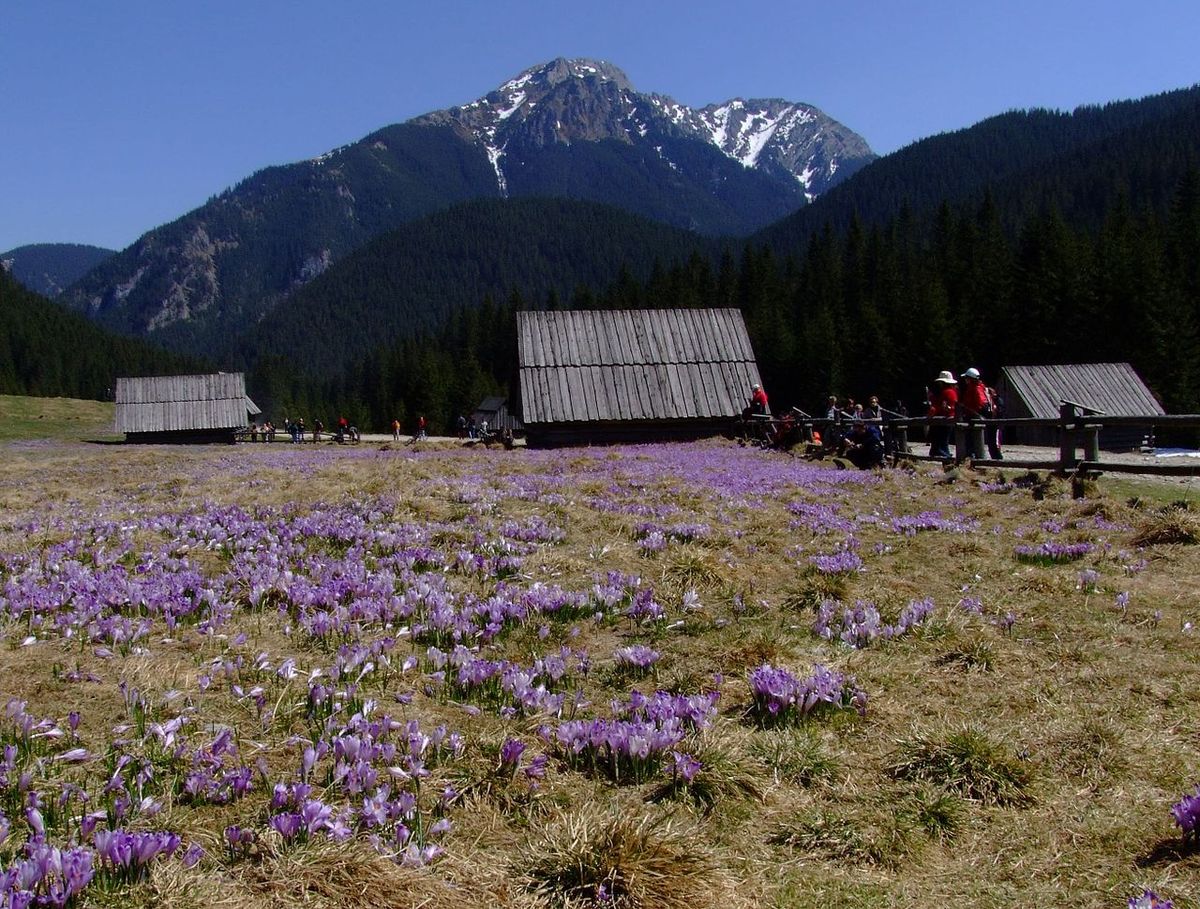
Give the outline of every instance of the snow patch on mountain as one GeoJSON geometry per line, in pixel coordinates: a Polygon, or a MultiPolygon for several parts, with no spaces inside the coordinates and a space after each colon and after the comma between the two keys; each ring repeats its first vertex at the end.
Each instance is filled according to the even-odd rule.
{"type": "Polygon", "coordinates": [[[705,142],[749,170],[765,171],[781,178],[796,178],[810,200],[837,181],[834,176],[842,159],[860,165],[874,156],[861,138],[811,106],[779,99],[736,99],[695,109],[664,95],[639,93],[619,68],[599,60],[560,58],[527,70],[501,84],[498,89],[468,104],[416,118],[413,122],[451,125],[471,136],[485,150],[503,196],[508,192],[502,164],[506,148],[586,141],[614,140],[635,145],[643,143],[661,156],[665,142],[690,139],[705,142]]]}
{"type": "Polygon", "coordinates": [[[485,149],[489,160],[497,177],[497,184],[501,196],[507,198],[507,183],[500,162],[504,152],[504,148],[498,148],[492,145],[485,145],[485,149]]]}
{"type": "Polygon", "coordinates": [[[496,117],[498,121],[502,121],[506,120],[520,109],[521,106],[525,103],[527,96],[525,92],[517,92],[509,101],[510,106],[497,112],[496,117]]]}

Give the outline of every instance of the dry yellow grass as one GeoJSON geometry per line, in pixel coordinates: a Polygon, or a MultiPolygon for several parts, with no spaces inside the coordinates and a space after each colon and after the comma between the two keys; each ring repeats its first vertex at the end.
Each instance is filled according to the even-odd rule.
{"type": "MultiPolygon", "coordinates": [[[[523,662],[563,645],[589,650],[594,667],[581,683],[593,716],[634,684],[609,671],[614,648],[639,641],[660,650],[663,659],[641,686],[695,692],[722,672],[721,717],[691,748],[707,766],[703,798],[668,795],[659,780],[621,787],[553,762],[536,790],[497,778],[498,747],[511,736],[539,748],[538,718],[505,719],[452,698],[427,695],[413,677],[394,674],[370,693],[381,700],[412,695],[400,714],[463,731],[468,753],[435,778],[461,791],[445,857],[428,869],[406,869],[375,853],[363,838],[289,848],[268,841],[253,859],[229,860],[220,837],[226,824],[263,825],[268,792],[216,810],[168,801],[154,826],[178,830],[209,853],[195,870],[161,864],[149,881],[118,893],[88,891],[86,902],[172,906],[478,906],[593,905],[601,884],[620,906],[1024,906],[1121,907],[1145,886],[1170,896],[1181,909],[1200,907],[1200,856],[1179,850],[1169,808],[1200,776],[1200,636],[1199,549],[1147,531],[1191,523],[1191,515],[1129,506],[1121,496],[1073,500],[1065,483],[987,493],[976,474],[886,473],[873,485],[847,488],[816,480],[746,506],[662,471],[647,480],[654,451],[571,452],[264,451],[259,449],[130,449],[103,446],[24,446],[4,452],[0,475],[0,553],[35,551],[67,537],[71,520],[97,513],[186,509],[208,503],[309,512],[349,501],[375,502],[391,521],[441,524],[447,550],[470,541],[465,518],[487,526],[544,516],[567,534],[526,559],[519,582],[586,589],[607,570],[642,576],[667,608],[669,630],[650,631],[626,621],[535,621],[503,635],[483,652],[523,662]],[[803,674],[818,662],[852,674],[871,697],[867,715],[814,720],[798,730],[760,730],[747,720],[747,671],[766,662],[803,674]],[[912,599],[933,598],[934,618],[912,634],[857,650],[812,635],[815,607],[828,596],[875,602],[888,620],[912,599]],[[868,569],[834,581],[813,571],[807,560],[843,537],[796,524],[791,502],[836,506],[838,518],[851,521],[868,569]],[[648,517],[600,509],[595,500],[631,496],[664,510],[659,522],[708,523],[706,539],[642,553],[634,528],[648,517]],[[1045,527],[1062,527],[1055,537],[1101,541],[1083,562],[1046,565],[1015,560],[1014,545],[1046,537],[1045,527]],[[946,771],[945,743],[1020,777],[1020,797],[996,798],[978,764],[964,761],[965,784],[946,771]],[[935,510],[978,522],[970,533],[892,531],[889,517],[935,510]],[[548,477],[551,501],[496,492],[508,483],[548,477]],[[1082,567],[1099,572],[1093,589],[1080,588],[1082,567]],[[962,598],[978,598],[983,616],[958,608],[962,598]],[[700,605],[683,611],[688,590],[700,605]]],[[[198,684],[213,658],[266,651],[274,665],[291,656],[304,669],[331,664],[336,647],[286,633],[275,611],[241,608],[218,636],[156,627],[138,652],[99,657],[92,646],[53,638],[22,648],[27,629],[8,623],[0,653],[0,691],[27,701],[35,715],[83,714],[82,740],[101,744],[126,715],[116,684],[124,680],[169,714],[164,697],[173,690],[195,708],[198,723],[236,727],[246,754],[282,774],[294,761],[303,679],[271,689],[279,714],[265,728],[241,705],[198,684]]],[[[715,448],[750,472],[785,455],[715,448]]],[[[213,550],[196,559],[207,575],[223,571],[225,555],[213,550]]],[[[461,590],[485,597],[494,584],[456,577],[461,590]]]]}

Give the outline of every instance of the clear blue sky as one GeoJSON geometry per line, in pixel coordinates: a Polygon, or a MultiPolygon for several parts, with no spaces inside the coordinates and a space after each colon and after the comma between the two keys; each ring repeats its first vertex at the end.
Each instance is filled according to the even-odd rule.
{"type": "Polygon", "coordinates": [[[149,228],[170,221],[264,166],[312,157],[390,123],[477,98],[524,68],[560,55],[606,58],[626,71],[635,86],[697,106],[734,97],[779,97],[814,104],[864,136],[877,152],[887,153],[925,136],[966,126],[1001,111],[1035,106],[1061,108],[1140,96],[1200,82],[1200,2],[1069,0],[949,0],[721,3],[606,0],[595,2],[344,0],[4,0],[0,22],[0,251],[31,242],[83,242],[123,249],[149,228]]]}

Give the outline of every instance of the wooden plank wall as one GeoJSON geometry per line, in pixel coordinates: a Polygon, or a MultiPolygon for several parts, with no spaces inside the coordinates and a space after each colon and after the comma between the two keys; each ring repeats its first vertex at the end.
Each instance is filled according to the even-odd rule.
{"type": "Polygon", "coordinates": [[[246,396],[243,373],[224,374],[118,378],[116,382],[116,407],[115,430],[123,433],[239,428],[247,425],[248,411],[258,412],[246,396]]]}
{"type": "Polygon", "coordinates": [[[744,322],[738,309],[542,312],[518,313],[519,378],[525,424],[701,419],[735,416],[745,405],[751,385],[760,379],[744,322]]]}

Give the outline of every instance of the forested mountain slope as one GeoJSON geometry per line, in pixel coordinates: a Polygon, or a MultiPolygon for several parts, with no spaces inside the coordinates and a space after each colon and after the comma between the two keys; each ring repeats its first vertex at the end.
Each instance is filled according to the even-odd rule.
{"type": "Polygon", "coordinates": [[[12,275],[0,272],[0,393],[5,394],[105,399],[118,376],[184,373],[204,369],[198,361],[154,348],[144,342],[114,335],[22,286],[12,275]]]}
{"type": "Polygon", "coordinates": [[[392,231],[341,261],[296,294],[290,304],[272,313],[243,341],[238,353],[243,362],[253,362],[263,353],[288,352],[300,372],[316,376],[334,374],[375,349],[399,339],[440,328],[453,310],[479,306],[486,296],[502,301],[514,292],[539,302],[554,294],[565,305],[579,288],[602,289],[617,281],[647,280],[656,263],[665,267],[698,251],[711,258],[715,244],[694,234],[634,216],[608,206],[565,199],[507,199],[463,204],[392,231]]]}
{"type": "Polygon", "coordinates": [[[1113,196],[1123,192],[1136,207],[1147,201],[1161,208],[1193,150],[1200,102],[1200,86],[1140,99],[1078,109],[1070,113],[1036,110],[1003,113],[963,130],[924,139],[876,161],[804,209],[757,233],[752,243],[770,246],[778,255],[803,254],[812,238],[827,227],[840,234],[856,219],[863,226],[881,225],[901,216],[919,219],[934,214],[942,205],[977,204],[988,194],[996,203],[1003,226],[1013,231],[1035,210],[1053,204],[1069,221],[1097,229],[1113,196]]]}
{"type": "Polygon", "coordinates": [[[210,354],[249,330],[332,264],[380,234],[465,200],[533,196],[560,196],[608,204],[671,225],[708,234],[746,234],[802,206],[875,157],[861,137],[810,105],[779,100],[734,100],[695,111],[661,95],[637,92],[618,68],[599,61],[558,59],[532,68],[473,102],[386,128],[316,158],[261,171],[171,223],[155,229],[84,277],[63,296],[64,301],[107,327],[184,351],[210,354]]]}
{"type": "Polygon", "coordinates": [[[100,263],[116,253],[112,250],[83,244],[47,243],[22,246],[0,254],[0,264],[24,286],[44,296],[52,298],[57,297],[68,286],[78,280],[100,263]]]}

